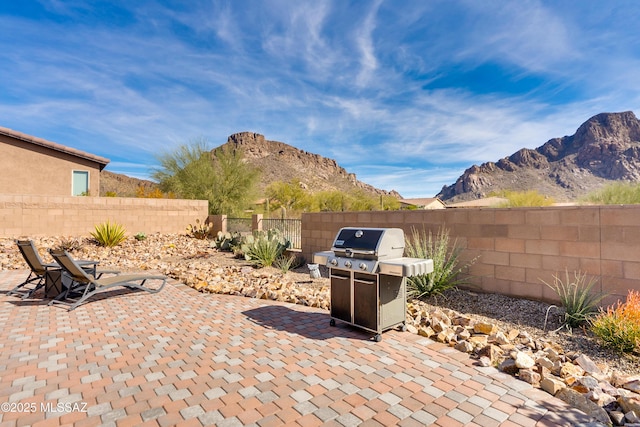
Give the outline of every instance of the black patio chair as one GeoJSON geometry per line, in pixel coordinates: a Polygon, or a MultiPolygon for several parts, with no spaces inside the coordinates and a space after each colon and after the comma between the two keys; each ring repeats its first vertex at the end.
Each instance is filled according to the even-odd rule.
{"type": "Polygon", "coordinates": [[[16,286],[6,294],[9,295],[20,295],[24,299],[31,297],[35,292],[44,287],[47,273],[53,271],[60,271],[60,266],[56,263],[44,263],[41,258],[32,240],[16,240],[16,243],[23,257],[30,269],[30,273],[26,280],[16,286]]]}

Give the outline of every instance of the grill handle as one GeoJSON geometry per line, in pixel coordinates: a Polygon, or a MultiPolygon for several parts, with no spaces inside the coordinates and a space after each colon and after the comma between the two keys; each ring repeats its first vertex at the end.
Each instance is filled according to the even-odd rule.
{"type": "Polygon", "coordinates": [[[345,248],[347,249],[344,249],[345,256],[348,257],[352,258],[358,255],[375,255],[375,250],[354,250],[349,248],[345,248]]]}

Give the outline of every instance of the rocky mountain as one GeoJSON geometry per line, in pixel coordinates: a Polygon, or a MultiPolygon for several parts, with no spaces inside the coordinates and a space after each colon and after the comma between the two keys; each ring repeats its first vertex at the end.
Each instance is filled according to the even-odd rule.
{"type": "Polygon", "coordinates": [[[494,191],[507,190],[521,191],[528,190],[536,190],[543,194],[554,197],[558,201],[572,201],[613,181],[640,181],[640,122],[632,111],[618,113],[602,113],[592,117],[580,126],[574,135],[551,139],[536,149],[523,148],[510,156],[497,161],[484,163],[480,166],[474,165],[465,171],[453,185],[443,187],[437,196],[450,202],[464,201],[485,197],[494,191]]]}
{"type": "Polygon", "coordinates": [[[231,135],[223,146],[230,146],[234,149],[241,149],[247,162],[261,169],[261,190],[272,182],[279,181],[289,182],[295,179],[299,180],[302,186],[312,192],[327,190],[349,191],[359,189],[374,195],[391,195],[400,198],[400,194],[394,191],[390,192],[376,188],[357,179],[355,174],[347,172],[344,168],[340,167],[335,160],[301,150],[285,143],[266,140],[262,134],[247,132],[242,132],[231,135]]]}
{"type": "MultiPolygon", "coordinates": [[[[214,150],[226,146],[230,146],[236,150],[242,150],[245,160],[261,170],[260,192],[272,182],[279,181],[290,182],[295,179],[299,180],[302,186],[310,191],[315,192],[325,190],[337,190],[347,192],[358,189],[373,195],[391,195],[401,199],[401,195],[394,191],[390,192],[376,188],[357,179],[355,174],[347,172],[344,168],[340,167],[335,160],[301,150],[285,143],[266,140],[263,135],[250,132],[241,132],[229,136],[227,142],[214,150]]],[[[107,191],[114,192],[121,197],[135,196],[137,188],[141,186],[148,190],[153,190],[157,185],[150,181],[133,178],[124,175],[103,171],[101,175],[101,195],[105,195],[107,191]]]]}
{"type": "Polygon", "coordinates": [[[121,174],[114,173],[109,171],[103,170],[100,175],[100,195],[104,196],[108,193],[114,193],[120,197],[136,197],[136,194],[139,187],[143,187],[147,192],[153,190],[158,187],[156,183],[148,180],[144,180],[131,177],[121,174]]]}

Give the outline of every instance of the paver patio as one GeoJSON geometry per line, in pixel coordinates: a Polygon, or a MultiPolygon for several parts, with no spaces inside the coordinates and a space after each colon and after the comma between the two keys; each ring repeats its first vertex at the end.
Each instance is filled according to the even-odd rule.
{"type": "Polygon", "coordinates": [[[244,425],[423,426],[558,426],[585,425],[590,418],[553,397],[495,369],[480,367],[466,354],[416,335],[394,331],[385,332],[379,344],[370,340],[371,334],[338,322],[338,327],[329,327],[329,315],[326,311],[283,303],[223,295],[201,294],[172,280],[159,294],[112,291],[107,298],[94,298],[70,313],[62,306],[47,307],[45,300],[20,300],[5,293],[27,275],[26,271],[0,271],[0,407],[0,426],[106,426],[239,426],[244,425]]]}

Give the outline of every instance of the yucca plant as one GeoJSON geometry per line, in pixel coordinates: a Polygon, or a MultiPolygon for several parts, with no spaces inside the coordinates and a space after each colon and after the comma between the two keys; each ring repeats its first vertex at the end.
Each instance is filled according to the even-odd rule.
{"type": "Polygon", "coordinates": [[[457,240],[451,242],[448,229],[441,228],[435,237],[429,230],[428,234],[423,228],[421,232],[412,227],[411,236],[405,248],[406,255],[415,258],[433,259],[434,268],[433,272],[428,274],[415,276],[408,278],[407,293],[409,298],[424,298],[433,295],[439,295],[446,291],[467,282],[460,276],[463,271],[476,261],[475,259],[459,267],[461,249],[457,245],[457,240]]]}
{"type": "Polygon", "coordinates": [[[241,245],[241,250],[246,260],[250,261],[259,266],[264,267],[272,266],[277,259],[283,255],[284,251],[290,247],[290,242],[283,237],[277,230],[273,229],[266,232],[262,231],[254,232],[254,234],[245,237],[244,241],[241,245]]]}
{"type": "Polygon", "coordinates": [[[112,223],[108,220],[105,222],[95,226],[94,232],[91,232],[91,236],[96,240],[99,245],[109,247],[113,247],[118,245],[126,239],[125,230],[123,226],[116,223],[112,223]]]}
{"type": "Polygon", "coordinates": [[[556,292],[565,311],[564,316],[564,325],[571,329],[585,324],[598,310],[599,304],[606,295],[592,292],[593,288],[596,283],[596,279],[592,278],[588,280],[586,274],[579,271],[575,272],[572,280],[567,270],[565,270],[565,279],[560,278],[557,274],[553,276],[553,283],[551,284],[541,280],[544,284],[556,292]]]}

